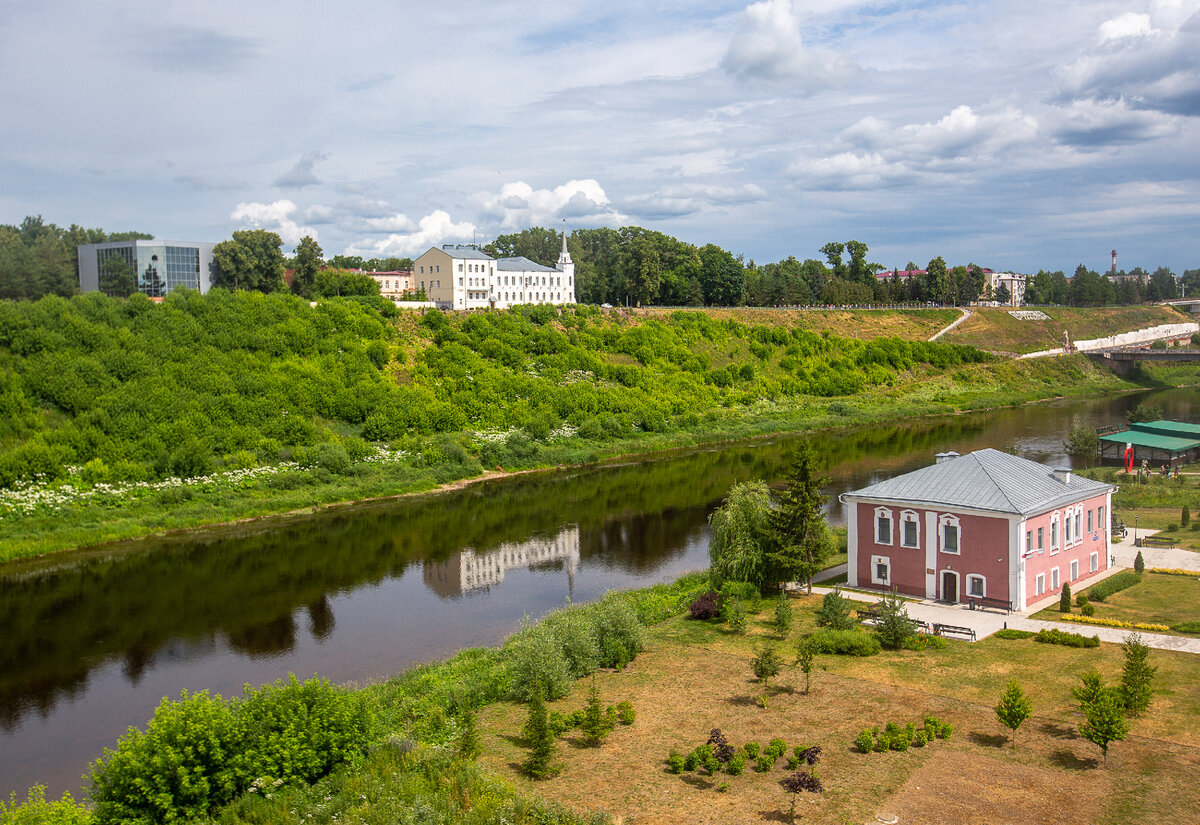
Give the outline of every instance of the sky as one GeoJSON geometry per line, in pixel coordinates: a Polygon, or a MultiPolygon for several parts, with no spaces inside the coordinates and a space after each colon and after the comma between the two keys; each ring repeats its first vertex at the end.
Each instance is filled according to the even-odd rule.
{"type": "Polygon", "coordinates": [[[697,244],[714,243],[757,263],[816,256],[827,241],[862,240],[870,259],[889,268],[934,258],[1013,271],[1107,269],[1115,247],[1120,268],[1200,268],[1200,0],[980,0],[944,2],[645,0],[487,2],[383,0],[242,0],[3,0],[0,17],[0,223],[18,223],[26,214],[113,231],[137,229],[169,240],[218,241],[245,227],[278,231],[288,253],[303,235],[315,236],[327,255],[414,256],[442,242],[482,242],[531,226],[643,226],[697,244]]]}

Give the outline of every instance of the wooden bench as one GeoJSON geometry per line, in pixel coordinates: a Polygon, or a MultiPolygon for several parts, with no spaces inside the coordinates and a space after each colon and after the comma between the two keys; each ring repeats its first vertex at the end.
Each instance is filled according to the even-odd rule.
{"type": "Polygon", "coordinates": [[[1177,542],[1171,537],[1153,535],[1139,538],[1135,541],[1135,546],[1144,547],[1174,548],[1177,542]]]}
{"type": "Polygon", "coordinates": [[[975,641],[976,637],[975,631],[971,628],[938,623],[933,623],[934,634],[938,636],[954,635],[963,637],[975,641]]]}
{"type": "Polygon", "coordinates": [[[1011,601],[987,597],[968,597],[968,601],[971,605],[971,609],[975,609],[975,605],[979,605],[980,609],[985,608],[992,608],[1001,609],[1007,612],[1012,612],[1012,605],[1011,601]]]}
{"type": "Polygon", "coordinates": [[[861,622],[868,622],[873,623],[879,620],[878,609],[874,607],[860,607],[855,609],[857,617],[861,622]]]}

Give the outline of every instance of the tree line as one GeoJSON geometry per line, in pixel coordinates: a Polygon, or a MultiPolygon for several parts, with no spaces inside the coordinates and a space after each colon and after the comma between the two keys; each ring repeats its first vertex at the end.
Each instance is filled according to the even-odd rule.
{"type": "MultiPolygon", "coordinates": [[[[876,277],[886,266],[868,260],[869,246],[860,240],[832,241],[819,248],[822,258],[788,258],[760,265],[712,244],[696,246],[665,234],[635,226],[576,230],[566,240],[576,268],[576,296],[581,303],[675,306],[792,306],[914,302],[959,305],[995,300],[1006,304],[1011,298],[1006,285],[993,292],[983,269],[974,263],[951,266],[939,255],[922,267],[911,261],[888,277],[876,277]]],[[[356,276],[351,270],[394,271],[412,269],[412,258],[390,257],[368,259],[341,254],[326,259],[314,238],[304,237],[290,260],[283,255],[280,235],[260,229],[237,231],[216,246],[213,285],[266,292],[290,290],[307,298],[376,293],[371,277],[356,276]],[[287,269],[296,270],[290,286],[284,277],[287,269]]],[[[70,296],[78,291],[77,248],[79,244],[153,238],[140,232],[107,233],[74,225],[65,230],[38,217],[28,217],[18,226],[0,225],[0,298],[32,299],[51,294],[70,296]]],[[[1082,306],[1129,305],[1177,297],[1181,285],[1189,296],[1200,291],[1200,269],[1186,270],[1180,279],[1168,268],[1101,274],[1080,264],[1070,278],[1063,271],[1040,271],[1027,280],[1025,303],[1082,306]]],[[[500,235],[482,250],[496,257],[523,256],[548,267],[556,264],[563,238],[555,229],[533,227],[517,233],[500,235]]],[[[102,291],[120,298],[133,292],[131,272],[124,272],[121,258],[109,258],[112,271],[101,272],[102,291]]]]}

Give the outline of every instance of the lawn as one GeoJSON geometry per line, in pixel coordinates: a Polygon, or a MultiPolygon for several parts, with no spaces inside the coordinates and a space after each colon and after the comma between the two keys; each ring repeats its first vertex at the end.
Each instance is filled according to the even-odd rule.
{"type": "MultiPolygon", "coordinates": [[[[1129,739],[1111,744],[1106,767],[1097,748],[1076,733],[1079,716],[1070,693],[1080,674],[1095,667],[1110,681],[1120,678],[1121,650],[1112,644],[1086,650],[991,638],[973,644],[952,641],[942,650],[886,652],[868,659],[819,656],[810,693],[803,693],[803,675],[788,668],[773,682],[765,710],[755,702],[764,690],[752,677],[749,664],[757,643],[777,643],[790,665],[793,641],[780,641],[768,628],[769,601],[741,636],[714,624],[673,618],[651,630],[647,650],[622,672],[603,673],[596,679],[605,705],[629,699],[639,714],[633,727],[618,727],[601,748],[586,748],[573,732],[559,740],[560,775],[536,784],[521,777],[518,767],[526,752],[520,735],[526,708],[506,702],[481,711],[485,764],[506,779],[583,810],[605,810],[622,820],[640,823],[785,821],[789,801],[778,783],[786,774],[782,761],[766,774],[748,770],[740,776],[669,773],[664,761],[671,747],[686,753],[719,727],[734,746],[781,737],[790,746],[819,744],[824,751],[816,770],[827,790],[823,795],[801,794],[798,821],[824,823],[874,821],[876,814],[895,814],[904,822],[1072,823],[1179,822],[1179,811],[1200,810],[1200,751],[1194,747],[1200,736],[1200,656],[1154,650],[1150,662],[1158,667],[1153,705],[1143,717],[1133,720],[1129,739]],[[902,725],[932,714],[955,725],[954,737],[902,753],[861,754],[850,744],[860,730],[895,721],[902,725]],[[1007,680],[1018,678],[1032,701],[1034,716],[1019,730],[1015,751],[992,709],[1007,680]]],[[[816,597],[796,597],[792,640],[814,628],[816,597]]],[[[569,711],[583,706],[590,681],[581,681],[572,694],[551,707],[569,711]]]]}
{"type": "MultiPolygon", "coordinates": [[[[1173,626],[1185,622],[1200,622],[1200,577],[1146,573],[1140,583],[1112,595],[1103,602],[1093,602],[1095,617],[1137,623],[1152,623],[1173,626]]],[[[1052,621],[1060,614],[1056,607],[1037,612],[1034,618],[1052,621]]]]}

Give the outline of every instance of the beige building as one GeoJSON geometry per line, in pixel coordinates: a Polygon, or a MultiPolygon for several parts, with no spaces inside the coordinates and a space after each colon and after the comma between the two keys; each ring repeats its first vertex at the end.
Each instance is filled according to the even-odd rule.
{"type": "Polygon", "coordinates": [[[494,259],[471,244],[448,244],[430,249],[414,262],[414,288],[424,288],[429,299],[442,308],[460,310],[491,308],[502,309],[521,304],[569,304],[575,302],[574,265],[567,250],[564,231],[562,252],[555,268],[547,267],[523,257],[494,259]]]}
{"type": "Polygon", "coordinates": [[[412,295],[415,291],[413,279],[413,270],[381,271],[372,271],[358,270],[363,274],[373,278],[380,286],[380,294],[393,300],[412,295]]]}

